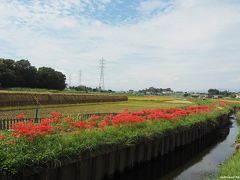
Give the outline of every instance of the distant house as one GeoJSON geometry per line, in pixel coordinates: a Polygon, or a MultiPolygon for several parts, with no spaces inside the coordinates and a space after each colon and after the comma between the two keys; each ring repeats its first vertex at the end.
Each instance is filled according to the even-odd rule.
{"type": "Polygon", "coordinates": [[[162,90],[162,94],[167,95],[175,93],[170,89],[172,88],[167,88],[162,90]]]}
{"type": "Polygon", "coordinates": [[[146,95],[152,95],[152,92],[148,91],[147,90],[146,95]]]}
{"type": "Polygon", "coordinates": [[[221,95],[213,95],[213,99],[217,99],[222,98],[224,97],[221,95]]]}
{"type": "Polygon", "coordinates": [[[206,94],[202,94],[198,97],[204,100],[208,98],[208,95],[206,94]]]}
{"type": "Polygon", "coordinates": [[[195,98],[199,98],[201,96],[198,94],[191,94],[191,97],[195,98]]]}
{"type": "Polygon", "coordinates": [[[239,99],[240,99],[240,94],[236,94],[236,98],[239,99]]]}

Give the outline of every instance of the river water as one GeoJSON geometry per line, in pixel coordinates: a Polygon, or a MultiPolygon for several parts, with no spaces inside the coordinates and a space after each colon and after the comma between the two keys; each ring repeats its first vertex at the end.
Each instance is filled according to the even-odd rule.
{"type": "Polygon", "coordinates": [[[163,179],[189,180],[204,180],[213,177],[217,174],[219,167],[220,164],[222,163],[232,155],[234,151],[235,150],[234,145],[238,132],[238,126],[234,116],[231,119],[232,125],[230,125],[229,129],[229,133],[226,138],[215,145],[211,146],[205,150],[200,154],[187,163],[183,166],[173,171],[169,174],[162,178],[163,179]]]}
{"type": "Polygon", "coordinates": [[[112,179],[117,180],[169,180],[174,179],[177,180],[202,180],[209,179],[217,175],[218,170],[221,163],[222,163],[232,155],[235,149],[234,145],[238,132],[238,126],[233,115],[230,120],[231,120],[232,124],[215,132],[210,134],[207,138],[202,139],[190,145],[188,145],[180,149],[175,152],[152,161],[150,163],[144,164],[133,169],[129,170],[122,174],[118,174],[112,179]]]}

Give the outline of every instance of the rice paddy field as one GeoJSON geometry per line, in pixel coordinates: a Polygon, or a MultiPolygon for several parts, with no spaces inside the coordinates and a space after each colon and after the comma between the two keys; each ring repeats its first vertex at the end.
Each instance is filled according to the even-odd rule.
{"type": "MultiPolygon", "coordinates": [[[[39,110],[38,117],[44,117],[48,116],[52,112],[60,112],[65,115],[73,115],[85,113],[99,113],[104,112],[108,113],[121,112],[126,110],[131,111],[137,111],[145,109],[168,108],[185,107],[191,105],[205,103],[198,100],[191,100],[182,98],[154,96],[145,96],[139,97],[129,96],[128,101],[116,102],[91,103],[77,104],[73,104],[51,105],[42,105],[38,106],[39,110]]],[[[9,119],[14,118],[18,115],[22,113],[29,118],[35,117],[36,110],[37,106],[15,106],[11,107],[0,107],[0,119],[9,119]]]]}

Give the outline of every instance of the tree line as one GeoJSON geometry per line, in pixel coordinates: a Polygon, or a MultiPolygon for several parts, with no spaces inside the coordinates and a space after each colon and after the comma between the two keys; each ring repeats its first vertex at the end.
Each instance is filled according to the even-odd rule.
{"type": "Polygon", "coordinates": [[[37,67],[31,65],[31,63],[27,60],[22,59],[22,60],[17,61],[10,59],[6,59],[0,58],[0,86],[1,88],[22,87],[35,88],[54,89],[61,90],[65,89],[66,85],[66,76],[61,72],[55,70],[49,67],[45,67],[35,68],[37,67]]]}
{"type": "Polygon", "coordinates": [[[209,89],[208,92],[209,95],[220,95],[228,97],[229,96],[233,96],[235,93],[228,91],[227,90],[221,91],[217,89],[209,89]]]}
{"type": "Polygon", "coordinates": [[[169,93],[174,91],[170,88],[164,88],[166,89],[162,88],[148,87],[150,88],[143,89],[138,91],[138,93],[147,94],[147,93],[154,94],[163,94],[164,92],[168,92],[169,93]]]}
{"type": "Polygon", "coordinates": [[[103,90],[96,87],[97,88],[86,87],[88,86],[79,85],[81,86],[70,86],[69,89],[71,90],[84,92],[88,93],[89,92],[102,92],[111,93],[115,93],[115,91],[108,89],[110,90],[103,90]]]}

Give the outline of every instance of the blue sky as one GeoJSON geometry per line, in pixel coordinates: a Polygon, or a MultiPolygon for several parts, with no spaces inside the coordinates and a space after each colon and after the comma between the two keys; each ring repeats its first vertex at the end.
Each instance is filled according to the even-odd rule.
{"type": "Polygon", "coordinates": [[[97,87],[99,78],[99,60],[102,56],[107,60],[105,74],[105,87],[117,90],[140,89],[151,86],[160,87],[171,87],[176,90],[201,90],[211,88],[231,89],[238,90],[240,82],[240,1],[234,0],[127,0],[25,0],[1,0],[0,7],[0,56],[4,58],[20,59],[24,58],[30,60],[32,64],[38,67],[49,66],[57,69],[72,77],[72,85],[78,85],[78,72],[81,68],[83,84],[92,87],[97,87]]]}

